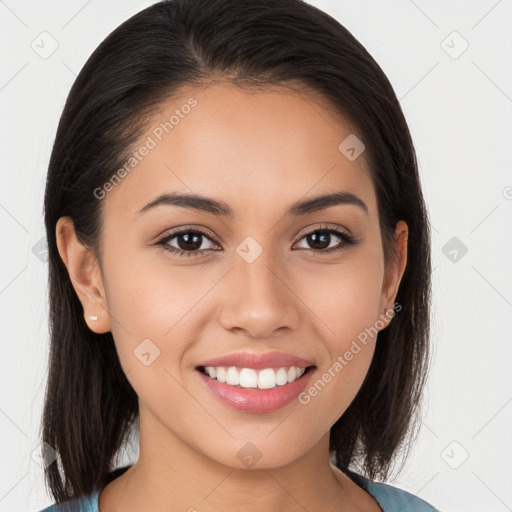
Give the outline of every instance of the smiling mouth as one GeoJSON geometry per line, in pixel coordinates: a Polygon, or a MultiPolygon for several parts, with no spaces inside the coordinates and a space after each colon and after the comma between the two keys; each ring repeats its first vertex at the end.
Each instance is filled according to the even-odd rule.
{"type": "Polygon", "coordinates": [[[291,366],[287,366],[278,368],[266,368],[257,370],[252,368],[241,368],[233,366],[200,366],[196,369],[212,379],[225,384],[240,388],[267,389],[271,389],[280,386],[284,386],[302,378],[303,376],[317,367],[313,365],[305,368],[291,366]]]}

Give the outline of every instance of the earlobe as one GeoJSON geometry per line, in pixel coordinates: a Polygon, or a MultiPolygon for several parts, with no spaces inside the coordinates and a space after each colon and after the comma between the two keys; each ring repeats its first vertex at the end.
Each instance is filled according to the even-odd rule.
{"type": "Polygon", "coordinates": [[[71,282],[84,310],[84,317],[90,329],[98,334],[108,332],[110,328],[110,317],[100,270],[96,257],[93,251],[81,243],[77,238],[72,219],[68,217],[60,217],[56,225],[56,235],[57,247],[61,258],[67,269],[71,282]]]}

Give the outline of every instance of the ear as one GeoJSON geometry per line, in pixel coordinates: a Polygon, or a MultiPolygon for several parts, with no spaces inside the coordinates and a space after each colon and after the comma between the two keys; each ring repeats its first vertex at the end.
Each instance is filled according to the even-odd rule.
{"type": "Polygon", "coordinates": [[[99,264],[93,251],[83,245],[77,238],[72,219],[68,217],[60,217],[56,225],[56,240],[59,253],[68,271],[72,284],[83,307],[85,320],[92,331],[99,334],[110,331],[111,326],[105,292],[99,264]]]}
{"type": "Polygon", "coordinates": [[[384,312],[380,317],[385,322],[385,326],[389,325],[392,319],[391,310],[394,313],[393,307],[402,277],[406,267],[407,259],[408,225],[401,219],[396,225],[393,242],[396,254],[396,257],[392,258],[385,272],[383,283],[381,296],[380,311],[384,312]]]}

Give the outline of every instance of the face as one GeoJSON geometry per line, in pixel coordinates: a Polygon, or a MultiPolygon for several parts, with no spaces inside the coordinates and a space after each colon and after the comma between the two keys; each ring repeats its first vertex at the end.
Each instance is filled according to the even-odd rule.
{"type": "Polygon", "coordinates": [[[396,264],[385,269],[376,198],[364,153],[354,160],[338,149],[341,142],[356,131],[339,119],[321,97],[278,88],[249,93],[231,85],[217,85],[202,89],[191,89],[159,110],[137,148],[139,159],[117,185],[104,187],[102,241],[102,272],[95,262],[84,268],[77,243],[62,218],[57,227],[60,252],[68,267],[90,328],[96,332],[112,331],[122,366],[139,399],[142,423],[153,429],[153,445],[179,442],[203,456],[231,467],[244,467],[246,454],[260,456],[259,467],[271,468],[287,464],[308,452],[325,436],[356,395],[368,371],[376,341],[375,331],[388,325],[393,303],[404,268],[407,228],[402,222],[397,225],[395,243],[400,256],[396,264]],[[209,199],[210,203],[164,201],[148,206],[163,194],[197,195],[209,199]],[[291,206],[333,193],[345,193],[345,200],[304,205],[289,212],[291,206]],[[99,316],[94,323],[88,315],[99,316]],[[213,360],[234,355],[233,359],[213,360]]]}

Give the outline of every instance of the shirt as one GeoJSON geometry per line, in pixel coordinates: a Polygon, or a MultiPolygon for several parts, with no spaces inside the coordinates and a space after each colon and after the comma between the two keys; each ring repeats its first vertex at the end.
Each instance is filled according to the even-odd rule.
{"type": "MultiPolygon", "coordinates": [[[[390,485],[369,480],[364,477],[345,468],[340,468],[349,478],[375,498],[384,512],[439,512],[438,510],[425,501],[410,493],[390,485]]],[[[82,498],[64,503],[51,505],[39,512],[99,512],[98,504],[99,496],[104,487],[132,466],[126,466],[121,468],[118,468],[109,474],[103,487],[97,488],[94,492],[87,496],[82,498]]]]}

